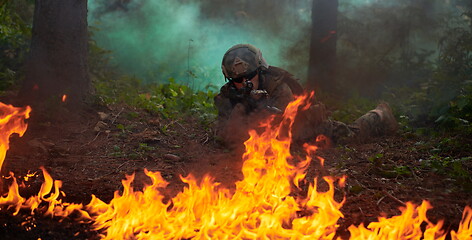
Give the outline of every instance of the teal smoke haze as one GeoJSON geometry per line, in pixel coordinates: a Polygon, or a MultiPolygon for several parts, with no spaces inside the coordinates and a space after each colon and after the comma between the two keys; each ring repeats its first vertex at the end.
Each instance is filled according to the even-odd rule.
{"type": "MultiPolygon", "coordinates": [[[[260,48],[269,65],[285,68],[303,81],[306,77],[308,65],[312,0],[259,0],[255,1],[187,0],[89,0],[89,24],[99,29],[94,36],[99,45],[112,51],[115,64],[127,74],[136,76],[148,82],[166,83],[171,78],[195,88],[202,89],[209,85],[220,86],[225,82],[221,72],[221,58],[227,49],[238,43],[250,43],[260,48]]],[[[437,40],[440,34],[437,24],[443,18],[437,17],[439,12],[455,10],[454,0],[339,0],[338,45],[338,77],[351,88],[357,82],[360,87],[380,85],[380,81],[395,77],[387,76],[385,71],[376,59],[398,58],[406,51],[402,44],[406,43],[409,49],[419,51],[423,49],[430,51],[437,51],[437,40]],[[410,6],[417,6],[410,12],[403,11],[410,6]],[[392,49],[386,57],[385,49],[392,49]],[[403,38],[398,38],[403,34],[408,34],[403,38]]]]}
{"type": "MultiPolygon", "coordinates": [[[[89,24],[98,28],[95,38],[99,45],[107,49],[111,50],[115,63],[128,74],[134,75],[148,82],[166,82],[169,78],[173,78],[178,82],[201,89],[209,85],[221,86],[225,81],[221,72],[221,63],[222,57],[228,48],[239,43],[250,43],[260,48],[269,64],[274,66],[287,67],[300,77],[304,77],[308,57],[308,40],[305,46],[297,46],[307,49],[296,58],[297,64],[291,59],[289,64],[284,54],[288,49],[298,44],[303,28],[291,24],[290,17],[305,27],[310,24],[309,8],[312,1],[302,1],[307,3],[285,11],[291,11],[282,18],[288,18],[278,25],[276,21],[268,22],[257,21],[260,17],[230,6],[226,9],[221,6],[223,13],[215,14],[207,10],[208,6],[198,2],[171,0],[143,0],[117,1],[112,5],[110,1],[90,0],[89,5],[89,24]],[[303,66],[296,69],[290,69],[290,66],[303,66]]],[[[261,15],[265,11],[259,11],[261,15]]]]}

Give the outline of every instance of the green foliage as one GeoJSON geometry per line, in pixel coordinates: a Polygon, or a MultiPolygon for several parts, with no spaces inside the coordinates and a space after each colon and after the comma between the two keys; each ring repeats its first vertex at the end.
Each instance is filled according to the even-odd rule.
{"type": "Polygon", "coordinates": [[[187,116],[197,116],[203,124],[208,124],[213,121],[216,116],[216,110],[213,103],[213,98],[215,94],[210,90],[206,92],[200,91],[194,92],[187,86],[175,83],[174,79],[169,79],[169,82],[165,84],[149,84],[145,85],[137,78],[126,76],[122,76],[117,79],[95,81],[95,86],[98,100],[104,104],[109,104],[124,103],[147,111],[153,114],[157,114],[165,118],[172,119],[187,116]]]}
{"type": "Polygon", "coordinates": [[[147,145],[149,144],[143,143],[139,143],[138,151],[141,152],[147,152],[155,150],[155,147],[149,146],[147,145]]]}
{"type": "MultiPolygon", "coordinates": [[[[100,29],[94,28],[90,28],[89,53],[89,62],[91,77],[96,90],[96,101],[100,104],[112,104],[123,103],[141,109],[145,110],[152,114],[156,114],[168,119],[174,119],[189,116],[197,117],[201,123],[207,126],[216,118],[216,109],[213,103],[213,97],[217,94],[213,91],[214,86],[209,85],[204,89],[207,91],[196,91],[192,90],[194,86],[179,84],[173,77],[162,82],[159,78],[153,81],[162,83],[145,83],[139,78],[122,73],[115,67],[111,65],[112,59],[111,52],[100,47],[93,39],[94,33],[100,29]]],[[[136,113],[134,116],[127,116],[131,118],[137,117],[136,113]]]]}
{"type": "Polygon", "coordinates": [[[389,160],[383,156],[385,155],[381,153],[376,153],[368,158],[368,160],[372,165],[373,168],[372,171],[380,176],[387,178],[396,178],[402,176],[407,177],[405,176],[409,176],[413,173],[412,172],[409,166],[399,165],[396,163],[391,161],[387,161],[389,160]]]}
{"type": "Polygon", "coordinates": [[[123,151],[118,145],[114,145],[112,150],[113,151],[109,153],[109,156],[116,157],[125,157],[125,153],[123,151]]]}
{"type": "MultiPolygon", "coordinates": [[[[433,112],[440,116],[436,120],[443,128],[464,131],[471,136],[472,132],[472,127],[471,123],[472,119],[472,29],[456,27],[446,32],[446,36],[440,40],[441,50],[439,66],[434,79],[437,86],[442,89],[442,94],[447,93],[445,99],[449,102],[441,107],[433,108],[433,112]]],[[[438,95],[440,93],[432,92],[438,95]]]]}
{"type": "Polygon", "coordinates": [[[382,158],[385,156],[381,153],[378,153],[368,158],[368,161],[372,163],[375,167],[380,167],[382,164],[382,158]]]}
{"type": "Polygon", "coordinates": [[[469,184],[472,180],[472,157],[469,156],[468,150],[472,147],[468,141],[464,141],[461,137],[445,137],[441,138],[435,137],[429,140],[416,142],[414,147],[410,151],[418,152],[426,155],[425,159],[420,159],[419,164],[412,168],[417,171],[430,173],[430,172],[447,177],[448,180],[464,190],[472,191],[472,185],[469,184]]]}
{"type": "Polygon", "coordinates": [[[468,190],[472,190],[470,184],[472,181],[472,169],[467,169],[467,164],[470,168],[470,161],[472,161],[472,157],[453,158],[451,157],[442,157],[436,154],[430,157],[429,159],[422,162],[422,167],[430,169],[434,172],[441,175],[445,175],[449,177],[468,190]]]}
{"type": "Polygon", "coordinates": [[[419,81],[430,74],[430,68],[432,64],[431,57],[434,52],[434,41],[440,21],[439,14],[432,14],[424,9],[420,1],[414,2],[406,0],[400,0],[391,5],[381,1],[367,5],[359,6],[348,1],[341,4],[341,10],[338,22],[338,61],[340,68],[337,74],[342,88],[348,90],[348,94],[359,91],[363,96],[379,97],[379,93],[388,85],[400,86],[419,81]]]}
{"type": "Polygon", "coordinates": [[[350,98],[341,102],[337,99],[326,99],[326,104],[331,107],[334,107],[336,110],[333,111],[331,115],[335,120],[343,122],[348,124],[354,122],[358,118],[369,111],[376,107],[376,102],[370,99],[361,97],[357,95],[355,95],[350,98]]]}
{"type": "Polygon", "coordinates": [[[29,42],[31,37],[31,33],[33,5],[33,1],[21,0],[16,0],[14,1],[4,1],[0,2],[0,91],[5,90],[15,83],[16,83],[19,77],[18,73],[24,60],[29,48],[29,42]]]}
{"type": "Polygon", "coordinates": [[[123,132],[125,132],[126,129],[124,125],[122,124],[117,124],[116,127],[123,132]]]}
{"type": "Polygon", "coordinates": [[[88,30],[89,35],[88,42],[88,62],[89,70],[92,80],[92,81],[96,82],[101,81],[105,81],[117,77],[116,72],[118,71],[110,65],[111,58],[111,51],[105,49],[99,46],[94,39],[96,32],[100,30],[95,27],[89,27],[88,30]]]}
{"type": "MultiPolygon", "coordinates": [[[[338,63],[340,67],[337,76],[339,82],[346,91],[345,95],[357,99],[359,94],[373,98],[381,98],[391,104],[404,130],[411,132],[418,128],[423,132],[431,132],[431,127],[436,126],[435,130],[460,132],[469,136],[472,132],[471,120],[472,108],[472,28],[471,24],[472,6],[464,1],[453,4],[437,1],[416,1],[400,0],[391,5],[381,1],[360,7],[347,1],[342,3],[338,24],[338,63]],[[379,31],[379,29],[388,29],[388,31],[379,31]]],[[[356,113],[349,113],[355,108],[346,103],[337,113],[336,119],[352,121],[352,117],[345,117],[356,113]]]]}
{"type": "Polygon", "coordinates": [[[158,114],[165,118],[172,119],[187,116],[198,116],[202,123],[208,124],[213,121],[216,116],[216,110],[213,103],[213,98],[215,94],[210,90],[206,92],[200,91],[194,92],[188,86],[175,83],[174,79],[169,79],[169,82],[165,84],[153,84],[141,85],[140,79],[124,76],[114,81],[100,81],[96,83],[97,94],[101,101],[106,104],[121,103],[125,103],[145,110],[153,114],[158,114]]]}
{"type": "MultiPolygon", "coordinates": [[[[174,78],[170,78],[165,82],[157,80],[159,76],[154,76],[157,83],[145,83],[139,78],[120,73],[115,67],[111,65],[112,59],[111,52],[100,47],[93,39],[94,33],[100,30],[96,28],[89,28],[90,35],[89,46],[89,62],[91,77],[96,90],[96,101],[101,104],[109,104],[124,103],[137,108],[145,110],[152,114],[156,114],[169,119],[180,118],[190,116],[196,117],[205,125],[211,124],[216,117],[216,109],[213,103],[213,97],[215,96],[214,87],[210,85],[206,86],[206,91],[197,91],[191,90],[195,87],[177,83],[174,78]]],[[[127,118],[136,118],[137,114],[131,114],[127,118]]]]}
{"type": "Polygon", "coordinates": [[[112,157],[120,158],[133,159],[145,159],[149,153],[155,150],[155,147],[149,146],[145,143],[139,143],[135,151],[130,151],[126,149],[122,149],[120,146],[116,145],[115,144],[108,155],[112,157]]]}
{"type": "Polygon", "coordinates": [[[396,166],[393,168],[393,172],[398,176],[410,176],[412,172],[410,168],[407,166],[396,166]]]}
{"type": "Polygon", "coordinates": [[[463,20],[454,19],[445,23],[444,30],[442,37],[438,40],[439,48],[436,60],[432,66],[427,66],[431,74],[423,76],[417,79],[418,85],[390,88],[390,96],[386,95],[390,100],[414,126],[421,128],[435,126],[437,130],[459,133],[465,135],[472,135],[472,60],[472,33],[470,24],[465,24],[463,20]]]}

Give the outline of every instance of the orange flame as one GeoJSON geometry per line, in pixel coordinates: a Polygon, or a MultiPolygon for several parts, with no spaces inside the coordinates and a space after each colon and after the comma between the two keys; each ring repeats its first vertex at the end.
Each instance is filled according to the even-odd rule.
{"type": "Polygon", "coordinates": [[[431,239],[444,240],[446,235],[441,228],[444,222],[440,221],[436,224],[431,223],[427,218],[426,215],[427,210],[432,208],[428,201],[424,201],[421,205],[417,207],[411,202],[406,203],[406,207],[401,209],[402,215],[390,218],[380,217],[378,222],[371,222],[366,229],[362,224],[358,227],[353,226],[349,227],[349,232],[350,230],[352,240],[371,239],[421,239],[423,236],[423,239],[427,240],[431,239]],[[420,226],[424,223],[427,224],[425,232],[423,233],[420,226]]]}
{"type": "Polygon", "coordinates": [[[4,205],[8,206],[8,209],[14,209],[13,215],[17,215],[21,209],[30,209],[32,215],[37,211],[46,216],[51,216],[66,217],[75,212],[78,213],[77,219],[78,221],[91,219],[88,213],[83,210],[83,205],[79,204],[63,203],[61,199],[58,199],[62,192],[58,189],[62,186],[62,182],[58,180],[54,181],[44,168],[41,168],[45,180],[40,189],[38,195],[25,199],[20,195],[17,181],[13,173],[9,173],[13,180],[13,181],[6,196],[0,198],[0,206],[4,205]],[[52,191],[53,187],[55,191],[52,191]]]}
{"type": "MultiPolygon", "coordinates": [[[[266,130],[260,134],[255,131],[250,131],[250,138],[245,142],[246,152],[243,156],[244,161],[242,171],[245,178],[237,183],[234,191],[221,187],[209,176],[205,176],[200,183],[191,175],[180,179],[189,186],[169,201],[164,201],[164,196],[158,191],[168,185],[159,172],[152,172],[145,170],[145,174],[151,178],[152,184],[144,187],[142,191],[135,191],[131,185],[135,175],[128,176],[122,182],[124,189],[121,195],[115,191],[115,196],[108,204],[93,196],[91,202],[87,205],[63,203],[59,198],[62,182],[55,180],[42,168],[45,180],[37,196],[31,197],[27,200],[20,196],[16,179],[11,175],[13,182],[6,197],[0,197],[0,207],[5,205],[14,209],[14,215],[22,209],[31,209],[31,214],[40,212],[48,216],[68,217],[72,212],[79,212],[79,220],[93,220],[95,230],[102,230],[101,238],[106,239],[335,239],[339,220],[343,215],[340,210],[345,200],[339,202],[334,199],[335,183],[343,187],[347,178],[323,177],[329,188],[324,192],[317,191],[317,178],[310,186],[305,197],[295,196],[291,193],[305,177],[305,171],[318,147],[306,144],[305,148],[307,155],[304,159],[290,155],[291,135],[289,130],[298,111],[304,109],[312,96],[298,98],[287,107],[280,124],[275,124],[273,117],[260,125],[266,130]]],[[[362,225],[349,227],[351,239],[443,239],[447,236],[442,229],[442,221],[435,224],[426,219],[426,211],[432,207],[425,200],[419,207],[408,202],[400,215],[389,218],[381,217],[378,222],[370,223],[367,228],[362,225]],[[426,228],[422,231],[424,224],[426,228]]],[[[472,239],[472,208],[466,207],[458,232],[451,231],[451,240],[472,239]]],[[[325,159],[317,158],[322,164],[325,159]]],[[[324,137],[318,139],[325,141],[324,137]]]]}
{"type": "MultiPolygon", "coordinates": [[[[82,204],[76,204],[64,203],[59,199],[60,193],[59,189],[62,185],[62,182],[57,180],[55,182],[43,167],[42,169],[45,180],[37,196],[33,196],[28,199],[23,198],[19,192],[19,187],[16,179],[13,173],[9,173],[13,181],[7,194],[0,197],[0,206],[6,205],[10,209],[14,209],[13,215],[16,215],[22,209],[30,209],[32,214],[39,207],[42,202],[47,203],[48,207],[44,208],[43,214],[47,216],[57,216],[66,217],[75,211],[79,212],[78,220],[85,219],[90,219],[87,212],[80,210],[83,208],[82,204]],[[54,186],[54,192],[51,191],[54,186]]],[[[24,108],[13,107],[13,106],[4,104],[0,102],[0,170],[6,155],[6,153],[9,148],[9,138],[11,134],[16,133],[23,137],[28,125],[24,122],[26,118],[27,120],[32,109],[28,106],[24,108]]],[[[34,174],[29,173],[24,177],[25,181],[34,174]]]]}
{"type": "Polygon", "coordinates": [[[472,208],[468,206],[464,210],[462,219],[459,228],[457,232],[453,231],[451,231],[451,239],[454,240],[472,239],[472,208]]]}
{"type": "Polygon", "coordinates": [[[27,125],[24,120],[29,118],[29,113],[31,112],[31,108],[28,106],[24,108],[13,107],[12,105],[7,105],[0,102],[0,171],[2,168],[3,162],[5,158],[7,152],[9,148],[9,137],[14,133],[20,134],[20,138],[24,134],[27,128],[27,125]]]}
{"type": "Polygon", "coordinates": [[[62,97],[62,102],[65,102],[67,100],[67,96],[65,93],[62,97]]]}
{"type": "MultiPolygon", "coordinates": [[[[306,197],[296,197],[291,195],[293,188],[298,188],[300,181],[304,179],[306,170],[312,159],[311,155],[317,151],[317,146],[305,144],[307,156],[304,160],[296,158],[290,154],[291,136],[290,129],[298,111],[308,109],[311,97],[299,97],[287,107],[280,124],[275,124],[273,118],[260,125],[266,130],[259,134],[252,129],[249,133],[250,137],[245,143],[246,149],[242,171],[244,179],[236,183],[236,188],[233,193],[229,190],[221,187],[206,175],[200,183],[191,175],[180,179],[189,185],[181,193],[165,204],[163,195],[157,190],[168,185],[158,172],[144,171],[152,180],[152,184],[141,191],[135,191],[131,186],[134,176],[128,176],[123,182],[124,190],[121,195],[116,191],[113,199],[108,205],[94,196],[87,208],[95,222],[95,229],[104,231],[103,239],[334,239],[338,225],[338,220],[344,216],[339,210],[345,201],[337,202],[334,198],[334,187],[336,180],[340,186],[344,186],[346,178],[323,177],[329,187],[326,192],[318,192],[317,187],[317,179],[309,188],[306,197]]],[[[420,239],[444,239],[446,234],[441,230],[442,222],[433,225],[426,217],[426,212],[431,206],[425,201],[419,208],[409,202],[401,215],[390,218],[379,218],[379,222],[370,224],[366,229],[363,225],[358,227],[350,226],[351,239],[420,239]],[[420,224],[428,224],[423,234],[420,224]]],[[[460,230],[453,236],[469,236],[471,213],[464,217],[460,230]]],[[[326,143],[327,139],[322,136],[317,140],[326,143]]],[[[324,159],[317,158],[323,165],[324,159]]]]}
{"type": "MultiPolygon", "coordinates": [[[[311,156],[303,160],[297,159],[290,155],[291,133],[287,129],[291,128],[297,111],[307,109],[307,106],[298,108],[308,101],[308,96],[298,98],[288,106],[279,125],[272,124],[275,119],[270,119],[260,125],[266,130],[259,134],[255,131],[250,131],[250,138],[245,142],[246,152],[243,156],[244,163],[242,169],[244,179],[236,183],[236,188],[232,194],[230,190],[218,186],[211,177],[206,176],[199,184],[191,174],[181,180],[189,185],[168,203],[163,202],[164,198],[157,189],[168,185],[158,172],[144,171],[152,180],[152,185],[146,187],[142,191],[136,191],[130,186],[134,176],[129,176],[123,182],[124,190],[121,195],[116,192],[113,200],[107,204],[94,197],[92,201],[87,207],[94,219],[96,229],[101,229],[105,231],[104,239],[127,239],[131,238],[144,239],[264,239],[289,238],[326,239],[334,237],[338,219],[344,215],[339,211],[342,204],[334,200],[334,185],[337,179],[328,177],[323,179],[330,185],[328,192],[317,192],[316,182],[309,188],[307,197],[295,197],[290,195],[294,187],[298,187],[300,181],[304,178],[306,169],[311,161],[311,156]],[[307,214],[300,217],[301,210],[307,214]],[[297,162],[294,166],[288,162],[297,162]]],[[[316,150],[314,146],[309,146],[306,151],[311,153],[316,150]]]]}

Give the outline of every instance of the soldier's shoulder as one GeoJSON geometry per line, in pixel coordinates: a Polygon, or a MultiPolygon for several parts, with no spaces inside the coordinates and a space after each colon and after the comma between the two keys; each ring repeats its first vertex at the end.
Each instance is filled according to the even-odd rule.
{"type": "Polygon", "coordinates": [[[299,80],[292,74],[286,70],[278,67],[271,66],[265,71],[267,71],[267,75],[269,79],[271,79],[272,84],[274,87],[279,85],[286,84],[288,85],[294,94],[299,95],[303,93],[303,88],[299,82],[299,80]]]}
{"type": "Polygon", "coordinates": [[[274,77],[287,75],[291,75],[288,71],[279,67],[271,66],[269,66],[269,67],[266,71],[268,75],[274,76],[274,77]]]}

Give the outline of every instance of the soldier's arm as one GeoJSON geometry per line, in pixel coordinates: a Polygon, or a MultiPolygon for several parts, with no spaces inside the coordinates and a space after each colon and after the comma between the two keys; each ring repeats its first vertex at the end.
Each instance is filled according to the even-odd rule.
{"type": "Polygon", "coordinates": [[[292,92],[290,88],[286,83],[278,85],[269,96],[269,105],[273,107],[275,107],[283,111],[284,111],[286,107],[290,102],[294,100],[294,97],[292,92]]]}

